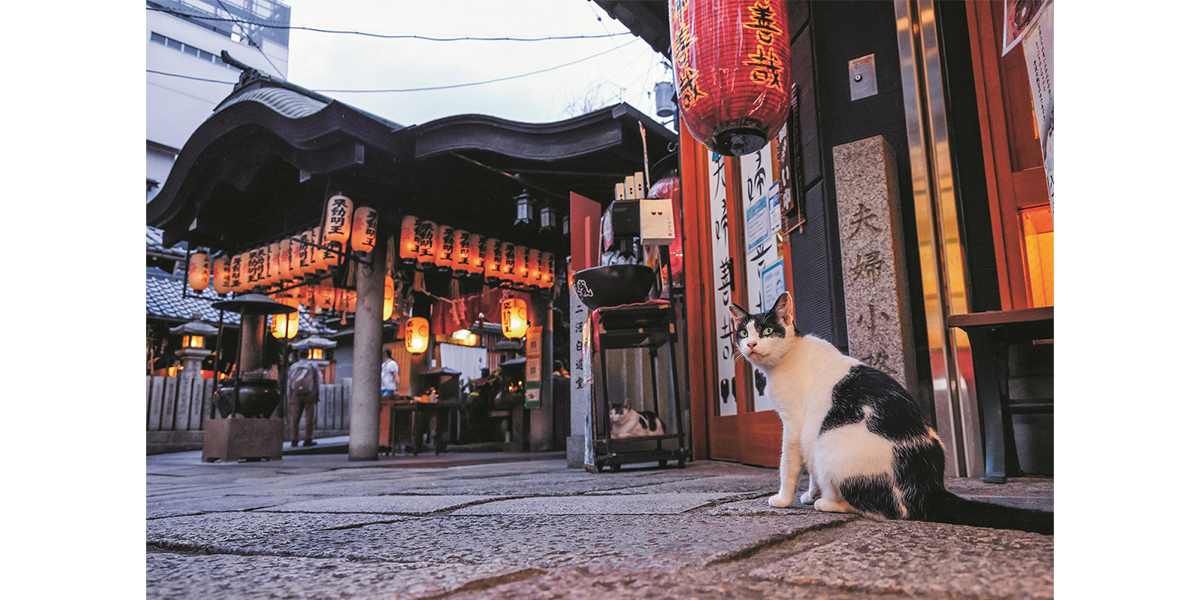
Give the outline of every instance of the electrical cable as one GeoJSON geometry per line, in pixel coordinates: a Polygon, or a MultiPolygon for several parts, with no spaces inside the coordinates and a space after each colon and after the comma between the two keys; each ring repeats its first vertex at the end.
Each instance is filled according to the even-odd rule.
{"type": "MultiPolygon", "coordinates": [[[[278,74],[280,78],[286,79],[286,77],[278,67],[273,63],[259,44],[255,41],[253,37],[241,21],[237,21],[238,26],[242,31],[250,45],[256,49],[278,74]]],[[[229,9],[222,0],[217,0],[221,7],[232,17],[233,13],[229,9]]]]}
{"type": "Polygon", "coordinates": [[[211,79],[197,77],[180,74],[161,71],[150,69],[146,69],[146,72],[161,75],[186,79],[205,82],[220,83],[230,85],[236,84],[237,80],[230,81],[211,79]]]}
{"type": "Polygon", "coordinates": [[[179,11],[166,8],[148,6],[147,10],[166,13],[182,17],[224,22],[242,23],[266,28],[277,29],[300,30],[322,33],[356,35],[386,39],[410,39],[439,42],[478,41],[500,41],[533,42],[561,40],[599,39],[630,35],[634,35],[630,32],[610,34],[528,37],[481,37],[465,36],[450,38],[444,38],[412,34],[383,34],[350,30],[339,30],[293,25],[282,25],[265,22],[233,18],[218,17],[179,11]]]}

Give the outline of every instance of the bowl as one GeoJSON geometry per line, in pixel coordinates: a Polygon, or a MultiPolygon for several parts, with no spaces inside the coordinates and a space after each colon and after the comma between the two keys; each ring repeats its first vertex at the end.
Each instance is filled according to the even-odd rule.
{"type": "Polygon", "coordinates": [[[646,301],[656,279],[654,270],[644,265],[619,264],[596,267],[581,270],[575,273],[573,287],[575,293],[590,310],[646,301]]]}

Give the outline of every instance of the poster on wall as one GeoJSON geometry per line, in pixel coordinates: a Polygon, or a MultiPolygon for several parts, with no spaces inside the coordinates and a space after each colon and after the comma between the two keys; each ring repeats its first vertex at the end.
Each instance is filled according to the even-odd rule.
{"type": "Polygon", "coordinates": [[[537,326],[527,328],[526,341],[525,387],[525,409],[537,409],[541,407],[542,357],[542,327],[537,326]]]}
{"type": "MultiPolygon", "coordinates": [[[[781,227],[780,210],[780,186],[778,181],[772,181],[772,149],[768,146],[756,152],[741,157],[740,164],[745,217],[747,310],[752,313],[763,312],[771,307],[779,292],[784,287],[782,261],[775,238],[781,227]],[[768,295],[767,288],[775,290],[775,295],[768,295]]],[[[752,368],[753,382],[751,393],[754,410],[774,410],[775,404],[765,393],[766,375],[756,368],[752,368]]]]}
{"type": "Polygon", "coordinates": [[[1004,26],[1002,46],[1002,55],[1006,55],[1022,41],[1032,28],[1047,5],[1051,4],[1051,0],[1004,0],[1004,26]]]}
{"type": "Polygon", "coordinates": [[[1051,210],[1053,212],[1054,194],[1053,145],[1054,117],[1053,68],[1053,4],[1048,2],[1033,25],[1028,28],[1022,42],[1041,148],[1046,175],[1051,210]]]}
{"type": "Polygon", "coordinates": [[[724,157],[714,152],[710,154],[707,164],[712,251],[714,308],[715,329],[717,334],[717,393],[718,415],[724,416],[737,414],[737,402],[734,382],[736,370],[736,351],[732,319],[729,310],[734,289],[730,251],[728,217],[726,197],[724,157]]]}

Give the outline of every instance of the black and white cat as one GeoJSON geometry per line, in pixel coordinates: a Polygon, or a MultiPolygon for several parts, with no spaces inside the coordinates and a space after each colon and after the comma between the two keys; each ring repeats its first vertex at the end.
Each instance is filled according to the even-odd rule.
{"type": "Polygon", "coordinates": [[[657,435],[664,435],[664,427],[662,422],[653,411],[637,411],[622,404],[611,405],[609,414],[612,425],[610,436],[613,439],[657,435]]]}
{"type": "Polygon", "coordinates": [[[818,511],[859,513],[875,517],[918,520],[1053,533],[1053,513],[1007,507],[962,499],[944,490],[944,448],[935,431],[926,424],[916,404],[903,386],[886,374],[840,352],[834,345],[813,336],[800,333],[795,327],[791,295],[783,293],[769,312],[752,315],[734,304],[731,309],[738,348],[742,355],[767,376],[766,392],[774,401],[784,426],[779,492],[767,500],[773,508],[792,505],[803,462],[809,470],[809,488],[800,498],[802,503],[813,503],[818,511]]]}

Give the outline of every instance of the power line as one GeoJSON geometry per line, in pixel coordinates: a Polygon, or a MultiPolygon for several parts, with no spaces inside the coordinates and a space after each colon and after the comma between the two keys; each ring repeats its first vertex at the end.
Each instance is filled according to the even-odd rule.
{"type": "MultiPolygon", "coordinates": [[[[259,51],[259,52],[271,67],[274,68],[281,78],[287,79],[282,72],[270,59],[266,54],[262,47],[256,42],[251,34],[244,25],[243,22],[237,22],[239,29],[241,29],[250,45],[259,51]]],[[[232,16],[233,14],[222,0],[217,1],[225,11],[232,16]]]]}
{"type": "Polygon", "coordinates": [[[237,81],[228,81],[203,78],[174,73],[165,72],[151,69],[146,69],[146,72],[161,75],[192,80],[206,82],[220,83],[230,85],[237,83],[237,81]]]}
{"type": "Polygon", "coordinates": [[[315,89],[312,91],[323,93],[395,93],[440,90],[481,85],[503,81],[521,78],[562,68],[583,62],[620,49],[637,41],[632,40],[626,43],[577,60],[551,67],[521,74],[493,79],[484,81],[417,88],[395,89],[358,90],[348,89],[315,89]]]}
{"type": "Polygon", "coordinates": [[[445,38],[412,34],[383,34],[350,30],[340,30],[291,25],[282,25],[263,21],[209,16],[174,10],[166,8],[148,6],[147,10],[165,13],[184,17],[215,21],[247,24],[265,28],[277,29],[300,30],[322,33],[353,35],[386,39],[410,39],[439,42],[476,41],[500,41],[533,42],[560,40],[598,39],[609,38],[619,36],[632,35],[632,32],[585,35],[554,36],[534,37],[478,37],[468,36],[445,38]]]}

